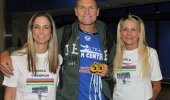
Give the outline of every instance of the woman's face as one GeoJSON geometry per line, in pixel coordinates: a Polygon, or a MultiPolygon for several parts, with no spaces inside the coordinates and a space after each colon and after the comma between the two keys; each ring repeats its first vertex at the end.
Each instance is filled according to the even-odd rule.
{"type": "Polygon", "coordinates": [[[47,17],[43,16],[38,16],[40,17],[35,18],[35,20],[33,24],[32,31],[34,42],[35,44],[40,45],[48,45],[48,41],[49,41],[51,34],[51,30],[52,32],[50,23],[47,17]]]}
{"type": "Polygon", "coordinates": [[[126,19],[128,20],[125,20],[121,27],[120,33],[121,31],[121,37],[124,43],[125,43],[126,49],[132,50],[138,47],[138,43],[140,35],[140,30],[138,22],[131,19],[126,19]]]}

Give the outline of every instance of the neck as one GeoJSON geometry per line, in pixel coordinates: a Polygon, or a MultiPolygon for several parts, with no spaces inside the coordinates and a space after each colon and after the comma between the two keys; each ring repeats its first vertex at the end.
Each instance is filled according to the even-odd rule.
{"type": "Polygon", "coordinates": [[[95,28],[94,24],[90,25],[86,25],[80,24],[79,26],[81,30],[85,31],[89,33],[96,33],[97,31],[96,26],[95,28]]]}
{"type": "Polygon", "coordinates": [[[41,54],[46,52],[48,47],[46,46],[48,45],[35,45],[35,47],[36,53],[41,54]]]}
{"type": "Polygon", "coordinates": [[[126,45],[126,50],[133,50],[139,47],[131,45],[126,45]]]}

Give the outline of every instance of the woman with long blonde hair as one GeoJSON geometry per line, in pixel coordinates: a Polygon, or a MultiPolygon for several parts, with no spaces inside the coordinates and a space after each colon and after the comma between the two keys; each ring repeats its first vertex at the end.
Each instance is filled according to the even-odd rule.
{"type": "Polygon", "coordinates": [[[11,56],[13,65],[14,67],[14,72],[13,70],[14,75],[9,78],[9,77],[4,76],[3,86],[4,85],[6,86],[5,91],[5,97],[4,95],[5,100],[55,100],[56,96],[57,85],[59,81],[58,73],[59,69],[59,63],[61,63],[62,59],[62,58],[58,53],[58,45],[56,32],[56,28],[53,20],[50,14],[42,12],[38,12],[33,15],[28,24],[27,30],[27,41],[23,47],[19,50],[12,52],[11,56]]]}
{"type": "Polygon", "coordinates": [[[158,57],[156,50],[150,47],[146,44],[145,37],[145,30],[143,20],[137,16],[133,15],[129,15],[125,17],[124,17],[119,21],[117,29],[117,42],[116,55],[114,61],[113,60],[114,66],[114,75],[116,79],[116,84],[114,90],[113,96],[113,100],[148,100],[150,99],[155,100],[157,96],[161,89],[161,83],[162,75],[160,69],[158,57]]]}

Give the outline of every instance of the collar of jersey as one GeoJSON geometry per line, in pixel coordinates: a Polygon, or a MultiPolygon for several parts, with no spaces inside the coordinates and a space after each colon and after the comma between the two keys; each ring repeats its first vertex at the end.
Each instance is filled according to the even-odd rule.
{"type": "Polygon", "coordinates": [[[94,33],[87,32],[81,29],[80,28],[79,26],[79,31],[85,34],[92,35],[98,35],[98,32],[94,33]]]}

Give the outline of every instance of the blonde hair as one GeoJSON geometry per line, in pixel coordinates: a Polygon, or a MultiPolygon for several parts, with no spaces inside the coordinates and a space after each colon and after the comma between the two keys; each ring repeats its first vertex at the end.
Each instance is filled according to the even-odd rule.
{"type": "Polygon", "coordinates": [[[150,70],[149,58],[148,60],[149,56],[149,52],[147,47],[148,47],[146,43],[145,36],[145,32],[143,20],[137,16],[133,15],[128,15],[128,16],[121,19],[118,24],[117,29],[117,45],[115,58],[113,62],[114,66],[114,71],[117,71],[119,67],[120,68],[121,68],[123,61],[123,54],[126,48],[124,43],[122,39],[121,38],[121,28],[123,24],[126,20],[130,20],[134,21],[139,24],[140,35],[138,43],[138,44],[139,60],[142,68],[141,69],[143,79],[146,78],[147,78],[150,76],[150,72],[151,68],[150,70]]]}
{"type": "Polygon", "coordinates": [[[37,60],[36,53],[34,45],[34,42],[32,34],[33,34],[32,31],[33,25],[36,18],[39,17],[43,16],[47,18],[49,20],[51,28],[51,35],[48,45],[48,57],[49,71],[52,73],[56,73],[56,71],[58,64],[58,42],[56,32],[56,27],[54,21],[49,13],[39,12],[38,12],[34,14],[30,20],[27,27],[27,41],[22,48],[23,49],[18,50],[13,52],[12,55],[22,55],[27,54],[28,65],[28,69],[30,73],[31,71],[35,76],[36,72],[36,66],[37,60]]]}

